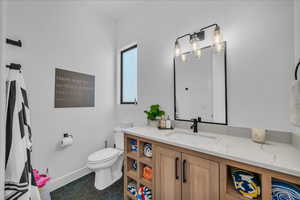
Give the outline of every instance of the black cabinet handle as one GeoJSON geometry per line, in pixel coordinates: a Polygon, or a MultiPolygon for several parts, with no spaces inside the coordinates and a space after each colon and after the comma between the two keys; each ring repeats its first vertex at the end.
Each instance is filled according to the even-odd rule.
{"type": "Polygon", "coordinates": [[[186,160],[183,160],[183,183],[187,182],[186,177],[186,160]]]}
{"type": "Polygon", "coordinates": [[[179,159],[180,158],[176,157],[175,162],[175,178],[178,179],[179,179],[178,170],[178,163],[179,159]]]}

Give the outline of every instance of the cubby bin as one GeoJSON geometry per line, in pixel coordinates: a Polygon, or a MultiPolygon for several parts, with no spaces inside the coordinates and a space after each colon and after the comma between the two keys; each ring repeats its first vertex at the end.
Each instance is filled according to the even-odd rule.
{"type": "Polygon", "coordinates": [[[152,188],[143,184],[140,184],[139,187],[138,191],[138,195],[141,195],[142,192],[145,196],[147,196],[148,199],[152,199],[152,200],[154,199],[152,191],[152,188]]]}
{"type": "Polygon", "coordinates": [[[129,176],[137,178],[138,176],[138,161],[129,157],[127,157],[127,173],[129,176]]]}
{"type": "Polygon", "coordinates": [[[271,189],[272,187],[271,193],[272,191],[272,199],[276,200],[281,199],[278,197],[282,196],[286,196],[293,197],[293,199],[300,199],[300,185],[283,180],[278,179],[276,178],[272,178],[271,189]]]}
{"type": "Polygon", "coordinates": [[[133,158],[133,159],[137,159],[138,157],[139,148],[138,146],[138,142],[137,138],[127,137],[126,140],[127,140],[126,143],[126,148],[127,156],[133,158]]]}
{"type": "Polygon", "coordinates": [[[136,199],[137,194],[139,186],[138,182],[134,179],[130,177],[127,177],[127,185],[126,183],[127,187],[127,196],[133,199],[136,199]]]}
{"type": "Polygon", "coordinates": [[[260,174],[247,170],[234,167],[230,166],[227,166],[227,175],[226,190],[227,196],[229,196],[230,197],[226,199],[239,200],[247,200],[252,199],[261,200],[262,195],[261,176],[260,174]],[[235,181],[239,188],[240,185],[240,190],[239,192],[237,188],[236,190],[235,181]],[[247,183],[244,182],[248,181],[248,180],[251,179],[251,182],[247,183]],[[248,188],[248,191],[243,191],[248,188]],[[254,178],[249,178],[252,177],[254,178]]]}
{"type": "Polygon", "coordinates": [[[144,141],[140,141],[139,146],[140,147],[139,150],[139,156],[141,161],[149,165],[152,165],[152,161],[153,147],[151,143],[144,141]]]}
{"type": "Polygon", "coordinates": [[[139,169],[139,174],[140,182],[151,188],[152,188],[153,172],[153,171],[152,167],[144,163],[140,162],[139,167],[140,171],[139,169]]]}

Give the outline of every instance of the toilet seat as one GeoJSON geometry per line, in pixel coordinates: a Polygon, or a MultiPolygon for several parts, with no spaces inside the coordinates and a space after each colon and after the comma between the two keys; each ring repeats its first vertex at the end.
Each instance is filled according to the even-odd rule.
{"type": "Polygon", "coordinates": [[[114,148],[106,148],[101,150],[100,150],[91,154],[88,158],[88,162],[91,163],[104,162],[109,161],[113,159],[121,153],[123,153],[119,150],[114,148]]]}

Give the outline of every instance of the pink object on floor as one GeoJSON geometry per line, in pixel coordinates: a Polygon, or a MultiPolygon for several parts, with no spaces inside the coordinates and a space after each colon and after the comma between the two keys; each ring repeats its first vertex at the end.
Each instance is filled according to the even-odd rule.
{"type": "Polygon", "coordinates": [[[40,188],[46,185],[46,184],[50,179],[51,178],[44,174],[39,174],[39,171],[37,169],[33,169],[33,172],[34,178],[38,187],[39,188],[40,188]]]}

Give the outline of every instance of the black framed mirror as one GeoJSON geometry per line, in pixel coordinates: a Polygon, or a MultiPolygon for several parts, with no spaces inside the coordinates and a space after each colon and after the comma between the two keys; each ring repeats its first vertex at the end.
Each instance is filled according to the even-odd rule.
{"type": "Polygon", "coordinates": [[[195,55],[193,51],[185,52],[183,60],[180,56],[174,58],[174,119],[181,121],[192,121],[191,119],[200,118],[202,123],[228,125],[227,96],[227,45],[225,41],[222,44],[222,49],[216,49],[214,45],[212,45],[201,48],[201,56],[195,55]]]}

